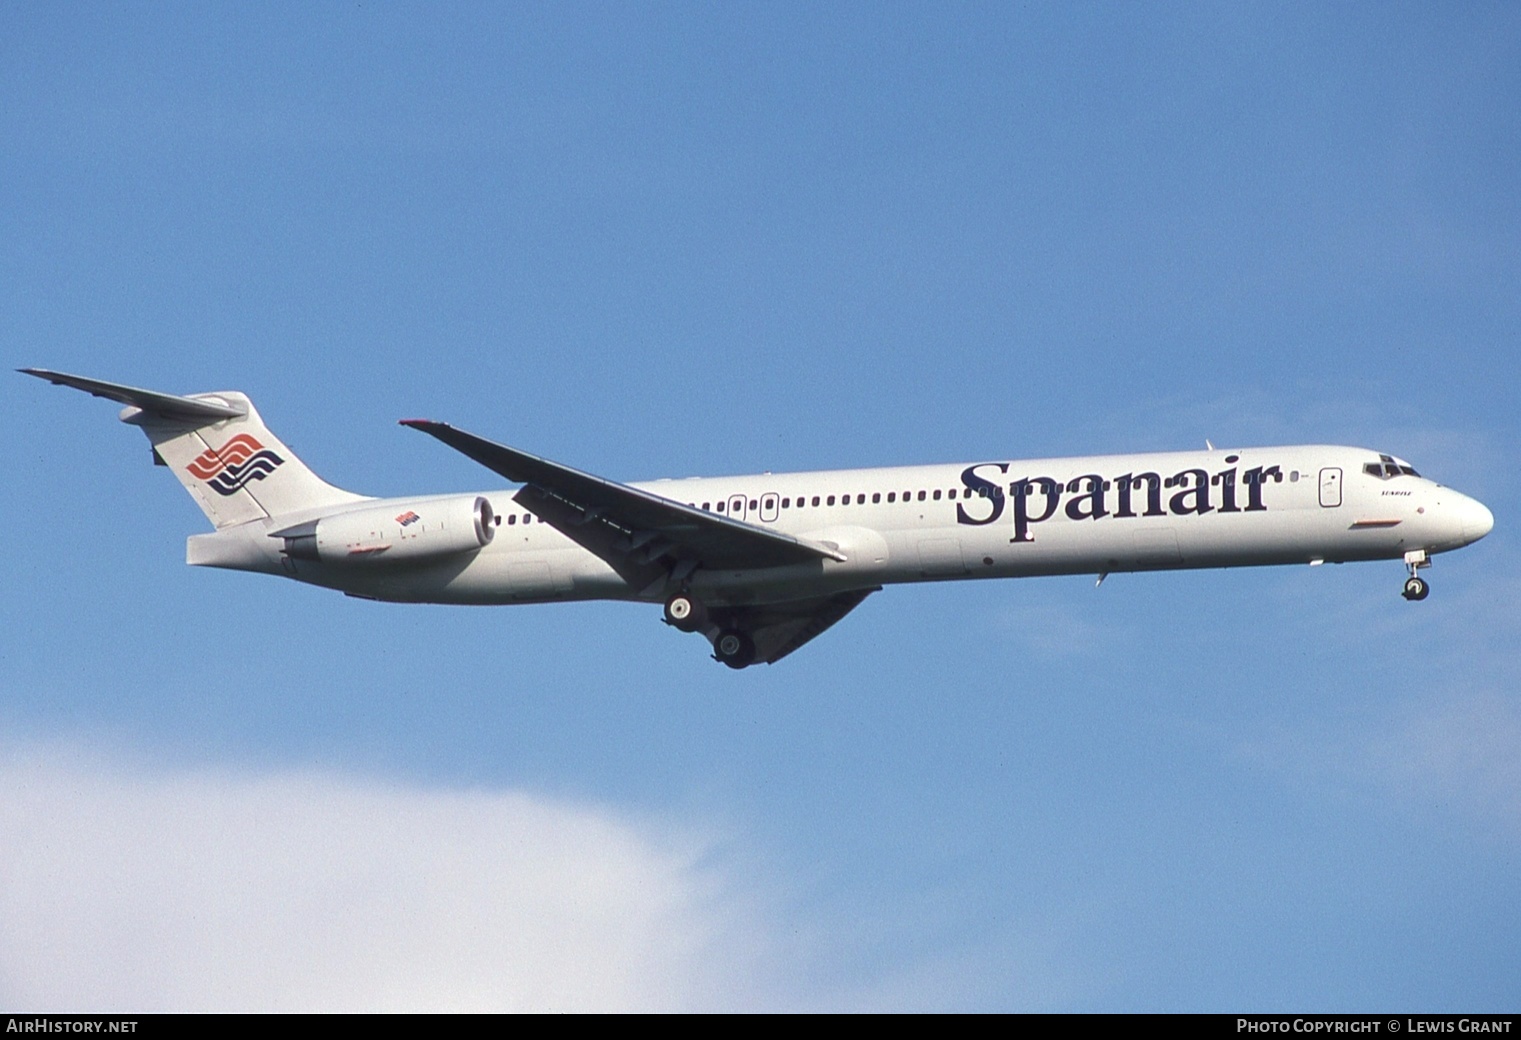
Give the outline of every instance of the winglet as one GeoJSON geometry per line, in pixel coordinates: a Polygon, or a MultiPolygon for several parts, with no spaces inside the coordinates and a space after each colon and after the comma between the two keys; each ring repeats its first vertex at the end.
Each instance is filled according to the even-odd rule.
{"type": "Polygon", "coordinates": [[[43,379],[55,385],[63,385],[84,391],[94,396],[113,400],[170,420],[202,424],[247,416],[247,407],[237,407],[213,398],[196,398],[173,395],[38,368],[23,368],[16,371],[43,379]]]}

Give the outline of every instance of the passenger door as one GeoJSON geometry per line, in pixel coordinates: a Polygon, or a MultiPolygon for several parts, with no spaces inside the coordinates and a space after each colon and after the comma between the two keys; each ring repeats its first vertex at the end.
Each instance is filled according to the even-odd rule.
{"type": "Polygon", "coordinates": [[[1319,487],[1319,499],[1321,507],[1339,507],[1342,503],[1342,469],[1335,467],[1327,467],[1320,470],[1319,487]]]}

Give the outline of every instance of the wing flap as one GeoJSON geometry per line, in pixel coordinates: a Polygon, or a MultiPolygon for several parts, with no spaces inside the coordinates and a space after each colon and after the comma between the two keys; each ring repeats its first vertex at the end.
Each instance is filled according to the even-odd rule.
{"type": "Polygon", "coordinates": [[[713,621],[722,628],[734,627],[748,631],[754,643],[757,663],[775,663],[800,648],[842,619],[873,593],[881,589],[877,587],[848,591],[829,596],[784,603],[714,610],[713,621]]]}

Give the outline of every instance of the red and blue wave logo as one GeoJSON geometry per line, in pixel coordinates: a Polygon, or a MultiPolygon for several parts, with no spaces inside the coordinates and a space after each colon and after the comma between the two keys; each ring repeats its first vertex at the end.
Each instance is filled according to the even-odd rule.
{"type": "Polygon", "coordinates": [[[262,480],[285,461],[277,454],[266,448],[250,434],[238,434],[220,448],[209,448],[186,467],[188,472],[205,482],[223,496],[232,495],[253,480],[262,480]]]}
{"type": "Polygon", "coordinates": [[[420,516],[414,511],[408,510],[394,519],[403,527],[409,526],[411,524],[420,521],[420,516]]]}

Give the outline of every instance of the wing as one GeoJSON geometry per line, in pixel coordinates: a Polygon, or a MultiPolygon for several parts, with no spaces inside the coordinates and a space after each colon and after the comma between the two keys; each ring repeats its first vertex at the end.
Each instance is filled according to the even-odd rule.
{"type": "Polygon", "coordinates": [[[683,580],[699,567],[711,569],[752,569],[846,559],[838,550],[698,509],[677,501],[599,477],[464,432],[446,424],[424,420],[402,420],[402,424],[425,432],[511,481],[526,485],[514,498],[546,522],[604,560],[631,585],[641,590],[668,577],[683,580]]]}
{"type": "Polygon", "coordinates": [[[775,663],[825,631],[881,587],[876,587],[845,592],[829,596],[782,603],[731,608],[715,608],[710,616],[720,628],[736,628],[748,632],[755,646],[755,663],[775,663]]]}

